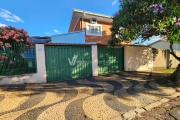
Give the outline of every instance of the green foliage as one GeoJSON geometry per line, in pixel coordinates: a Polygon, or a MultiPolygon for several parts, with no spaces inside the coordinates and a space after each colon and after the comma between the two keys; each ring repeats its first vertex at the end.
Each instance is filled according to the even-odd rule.
{"type": "Polygon", "coordinates": [[[123,41],[131,41],[136,39],[140,36],[142,37],[142,41],[144,41],[148,39],[153,36],[157,36],[159,35],[164,36],[166,40],[170,42],[175,43],[179,42],[180,36],[180,0],[120,0],[120,2],[119,11],[114,15],[111,30],[112,34],[111,35],[111,40],[110,40],[108,45],[113,46],[117,45],[123,41]]]}
{"type": "Polygon", "coordinates": [[[6,26],[4,27],[0,27],[0,46],[6,46],[11,47],[11,45],[16,44],[27,44],[28,46],[29,42],[29,36],[27,32],[28,31],[23,30],[25,29],[20,29],[10,26],[6,26]]]}
{"type": "MultiPolygon", "coordinates": [[[[29,39],[29,35],[28,35],[27,31],[23,30],[25,29],[20,29],[10,26],[6,26],[4,27],[0,27],[0,48],[1,48],[0,52],[3,50],[5,53],[6,49],[4,48],[8,48],[14,51],[19,54],[23,53],[26,50],[30,47],[29,39]],[[22,46],[26,46],[24,47],[22,47],[22,46]],[[21,46],[20,48],[19,46],[20,46],[21,46]]],[[[8,56],[5,54],[0,53],[0,57],[0,62],[4,61],[8,56]]]]}
{"type": "Polygon", "coordinates": [[[33,48],[32,43],[29,42],[29,36],[27,32],[23,29],[19,29],[14,27],[8,26],[4,27],[0,27],[0,76],[5,75],[14,75],[28,73],[34,72],[36,71],[35,64],[34,52],[33,48]],[[34,55],[30,56],[27,54],[30,53],[34,55]],[[33,66],[31,65],[29,64],[33,64],[33,66]]]}

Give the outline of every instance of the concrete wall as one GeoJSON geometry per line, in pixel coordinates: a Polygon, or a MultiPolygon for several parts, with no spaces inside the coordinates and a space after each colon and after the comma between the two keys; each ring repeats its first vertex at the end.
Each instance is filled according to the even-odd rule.
{"type": "Polygon", "coordinates": [[[153,58],[152,49],[148,47],[141,47],[129,46],[125,46],[124,51],[124,70],[127,71],[148,71],[152,70],[153,66],[153,58]]]}
{"type": "Polygon", "coordinates": [[[155,52],[153,54],[153,69],[157,69],[161,68],[165,69],[166,67],[166,51],[164,50],[159,50],[158,49],[154,50],[155,52]]]}
{"type": "Polygon", "coordinates": [[[45,59],[44,44],[36,44],[36,57],[37,69],[37,73],[33,74],[17,75],[11,77],[1,76],[0,79],[0,85],[11,84],[17,84],[32,83],[42,83],[46,82],[46,74],[45,59]]]}
{"type": "Polygon", "coordinates": [[[98,76],[98,54],[97,49],[98,51],[97,46],[98,45],[93,45],[91,46],[92,52],[91,51],[92,55],[92,70],[93,76],[98,76]]]}
{"type": "MultiPolygon", "coordinates": [[[[153,69],[165,68],[163,69],[168,68],[176,68],[177,66],[180,62],[177,60],[171,55],[170,55],[168,50],[157,49],[158,53],[157,51],[157,54],[154,54],[153,67],[153,69]]],[[[180,51],[174,51],[177,56],[180,56],[180,51]]]]}
{"type": "MultiPolygon", "coordinates": [[[[175,68],[179,65],[177,64],[180,64],[180,62],[177,60],[171,55],[170,54],[168,61],[168,68],[175,68]]],[[[175,51],[176,55],[180,57],[180,51],[175,51]]]]}

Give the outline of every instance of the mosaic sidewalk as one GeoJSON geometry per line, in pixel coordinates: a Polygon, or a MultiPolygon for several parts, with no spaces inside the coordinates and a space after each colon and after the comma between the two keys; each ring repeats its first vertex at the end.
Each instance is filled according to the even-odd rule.
{"type": "Polygon", "coordinates": [[[72,80],[61,82],[42,84],[15,85],[9,86],[0,86],[0,120],[58,120],[108,120],[120,116],[124,113],[133,109],[140,108],[163,98],[174,93],[175,89],[173,88],[160,86],[156,82],[147,80],[147,74],[142,74],[127,73],[122,75],[121,74],[115,75],[94,77],[90,77],[86,79],[72,80]]]}

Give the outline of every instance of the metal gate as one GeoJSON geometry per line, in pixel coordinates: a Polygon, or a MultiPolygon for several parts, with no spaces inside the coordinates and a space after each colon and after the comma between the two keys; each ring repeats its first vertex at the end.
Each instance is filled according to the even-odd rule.
{"type": "Polygon", "coordinates": [[[47,80],[48,81],[57,81],[65,79],[78,78],[80,78],[90,76],[92,75],[92,65],[91,60],[92,62],[91,51],[91,47],[89,46],[46,46],[45,48],[46,62],[47,80]]]}
{"type": "Polygon", "coordinates": [[[105,46],[98,46],[98,72],[99,74],[110,73],[124,70],[124,49],[122,48],[115,48],[111,49],[105,46]]]}

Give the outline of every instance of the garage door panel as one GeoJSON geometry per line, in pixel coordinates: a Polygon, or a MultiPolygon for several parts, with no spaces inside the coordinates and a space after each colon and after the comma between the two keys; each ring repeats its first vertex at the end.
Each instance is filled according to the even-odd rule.
{"type": "Polygon", "coordinates": [[[89,46],[46,46],[46,65],[47,77],[47,81],[54,81],[67,79],[76,78],[80,78],[90,76],[92,75],[92,67],[91,60],[92,62],[91,55],[91,47],[89,46]]]}
{"type": "Polygon", "coordinates": [[[99,74],[110,73],[120,71],[122,71],[124,67],[124,53],[123,48],[115,48],[111,49],[107,47],[103,46],[98,46],[98,72],[99,74]]]}

